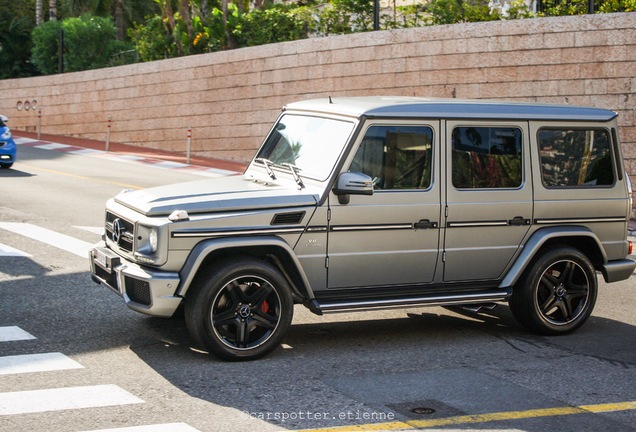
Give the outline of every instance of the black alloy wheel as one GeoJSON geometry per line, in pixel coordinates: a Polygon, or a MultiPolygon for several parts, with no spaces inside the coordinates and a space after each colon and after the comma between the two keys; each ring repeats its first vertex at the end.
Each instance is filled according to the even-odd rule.
{"type": "Polygon", "coordinates": [[[576,249],[568,247],[558,247],[551,250],[546,250],[526,271],[514,290],[510,302],[511,309],[515,317],[522,325],[538,333],[552,335],[569,333],[580,327],[590,317],[596,301],[598,286],[595,270],[587,257],[576,249]]]}
{"type": "Polygon", "coordinates": [[[259,358],[274,350],[280,343],[284,334],[291,323],[293,311],[293,301],[288,284],[277,269],[268,263],[250,258],[240,258],[239,260],[227,262],[205,272],[197,280],[186,296],[185,311],[187,326],[195,341],[223,359],[232,360],[247,360],[259,358]]]}

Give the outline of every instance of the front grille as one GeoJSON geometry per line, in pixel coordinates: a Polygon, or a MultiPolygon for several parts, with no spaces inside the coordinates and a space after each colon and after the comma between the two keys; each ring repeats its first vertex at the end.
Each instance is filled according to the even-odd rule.
{"type": "Polygon", "coordinates": [[[134,233],[134,224],[126,220],[111,212],[107,212],[106,215],[105,230],[107,238],[118,245],[123,250],[131,253],[133,249],[134,233]]]}
{"type": "Polygon", "coordinates": [[[137,303],[149,306],[151,304],[150,287],[149,283],[145,281],[140,280],[129,277],[125,277],[125,285],[126,293],[130,300],[137,303]]]}

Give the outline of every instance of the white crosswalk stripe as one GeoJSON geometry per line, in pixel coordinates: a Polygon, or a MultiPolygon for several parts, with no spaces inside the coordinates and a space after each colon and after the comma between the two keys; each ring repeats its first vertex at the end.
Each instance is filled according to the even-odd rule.
{"type": "Polygon", "coordinates": [[[0,222],[0,229],[6,230],[53,246],[84,258],[88,256],[88,250],[92,247],[92,243],[86,242],[67,235],[63,234],[35,225],[27,223],[0,222]]]}
{"type": "MultiPolygon", "coordinates": [[[[6,416],[69,410],[131,405],[145,403],[145,401],[114,384],[93,385],[6,392],[0,394],[0,417],[6,416]]],[[[74,369],[84,369],[84,366],[60,352],[0,356],[0,376],[36,373],[61,373],[74,369]]],[[[0,222],[0,230],[7,230],[48,244],[86,258],[92,244],[32,224],[22,223],[0,222]]],[[[201,432],[185,423],[166,423],[121,428],[94,430],[85,432],[201,432]]],[[[17,326],[0,326],[0,343],[36,340],[37,338],[17,326]]],[[[31,255],[0,243],[0,256],[15,256],[30,257],[31,255]]],[[[103,232],[103,227],[79,227],[75,228],[99,235],[103,232]]]]}
{"type": "Polygon", "coordinates": [[[36,339],[35,337],[27,332],[16,326],[5,326],[0,328],[0,342],[5,342],[27,340],[36,339]]]}
{"type": "MultiPolygon", "coordinates": [[[[146,403],[141,399],[115,385],[101,385],[18,391],[0,393],[0,416],[4,416],[65,410],[104,407],[146,403]]],[[[21,374],[40,372],[50,372],[84,368],[83,366],[61,353],[43,353],[39,354],[19,355],[0,357],[0,375],[21,374]]],[[[97,430],[85,432],[201,432],[185,423],[167,423],[160,424],[97,430]]],[[[2,326],[0,330],[0,342],[6,342],[37,339],[36,337],[16,326],[2,326]]]]}
{"type": "Polygon", "coordinates": [[[52,353],[47,353],[9,356],[0,357],[0,375],[21,374],[25,373],[42,372],[76,369],[81,369],[83,366],[61,353],[56,352],[52,353]]]}
{"type": "Polygon", "coordinates": [[[110,429],[103,429],[91,431],[82,431],[85,432],[199,432],[198,430],[184,423],[169,423],[167,424],[161,424],[149,425],[133,427],[129,427],[110,429]]]}
{"type": "Polygon", "coordinates": [[[58,388],[0,393],[0,416],[55,411],[73,409],[102,407],[144,403],[144,401],[115,385],[97,385],[89,386],[58,388]]]}
{"type": "Polygon", "coordinates": [[[27,253],[11,247],[3,244],[0,244],[0,256],[6,256],[27,257],[31,257],[31,255],[27,253]]]}

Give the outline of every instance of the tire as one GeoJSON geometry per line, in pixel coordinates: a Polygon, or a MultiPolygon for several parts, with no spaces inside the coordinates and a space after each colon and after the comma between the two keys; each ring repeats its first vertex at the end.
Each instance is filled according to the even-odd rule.
{"type": "Polygon", "coordinates": [[[12,167],[13,165],[13,163],[8,163],[6,164],[0,164],[0,169],[8,169],[12,167]]]}
{"type": "Polygon", "coordinates": [[[199,275],[186,295],[185,302],[185,317],[187,327],[195,342],[220,358],[227,360],[251,360],[263,357],[278,347],[292,320],[293,312],[293,300],[290,288],[286,280],[275,267],[265,262],[251,258],[240,258],[220,263],[199,275]]]}
{"type": "Polygon", "coordinates": [[[577,249],[562,246],[545,252],[528,268],[514,289],[509,303],[512,312],[519,323],[530,330],[540,334],[551,335],[567,334],[582,326],[591,314],[596,301],[598,288],[596,273],[590,260],[577,249]]]}

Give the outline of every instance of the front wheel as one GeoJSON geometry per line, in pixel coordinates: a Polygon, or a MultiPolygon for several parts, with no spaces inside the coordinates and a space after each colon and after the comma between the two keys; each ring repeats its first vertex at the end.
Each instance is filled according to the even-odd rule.
{"type": "Polygon", "coordinates": [[[596,273],[590,260],[578,250],[570,247],[559,247],[548,251],[540,257],[527,269],[519,282],[515,287],[510,302],[510,307],[514,316],[522,325],[531,330],[542,334],[553,335],[569,333],[580,327],[589,318],[595,305],[598,288],[596,273]]]}
{"type": "Polygon", "coordinates": [[[240,258],[234,261],[228,261],[207,270],[198,277],[186,295],[185,306],[185,315],[187,327],[195,341],[219,357],[228,360],[252,360],[268,354],[279,345],[292,320],[293,310],[293,301],[288,283],[276,268],[266,262],[249,258],[240,258]]]}

